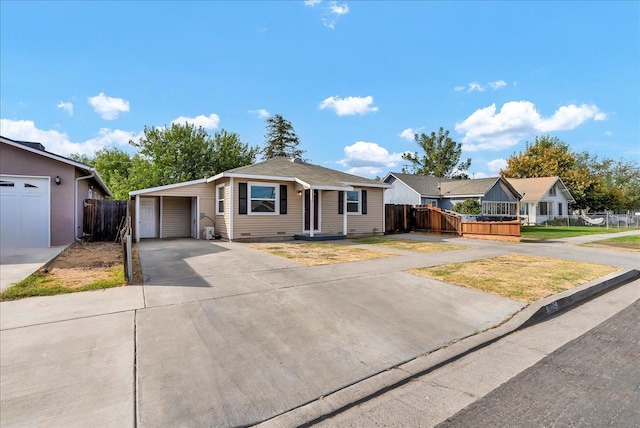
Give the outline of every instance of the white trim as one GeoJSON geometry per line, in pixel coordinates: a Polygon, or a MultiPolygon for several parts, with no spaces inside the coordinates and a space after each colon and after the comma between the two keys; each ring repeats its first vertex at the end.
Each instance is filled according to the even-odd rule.
{"type": "Polygon", "coordinates": [[[311,185],[300,179],[296,177],[295,176],[294,181],[297,183],[301,185],[302,185],[303,188],[307,188],[307,189],[311,187],[311,185]]]}
{"type": "Polygon", "coordinates": [[[206,183],[208,179],[199,179],[195,180],[167,185],[159,186],[151,188],[142,189],[134,191],[129,192],[129,196],[135,196],[148,193],[182,187],[190,185],[206,183]]]}
{"type": "Polygon", "coordinates": [[[392,188],[395,187],[391,185],[383,182],[379,183],[368,183],[348,182],[343,182],[343,184],[350,186],[364,187],[381,188],[392,188]]]}
{"type": "Polygon", "coordinates": [[[140,212],[140,196],[136,194],[135,199],[135,203],[136,223],[137,223],[135,229],[135,239],[136,243],[140,243],[140,224],[141,222],[140,217],[141,219],[140,212]]]}
{"type": "MultiPolygon", "coordinates": [[[[304,189],[304,192],[308,191],[312,192],[317,190],[318,194],[318,223],[313,225],[315,226],[314,232],[321,232],[322,228],[322,191],[317,189],[304,189]]],[[[310,230],[305,228],[305,203],[306,195],[303,193],[302,201],[303,205],[303,214],[302,225],[303,233],[309,232],[311,237],[313,237],[310,230]]],[[[310,215],[316,215],[315,214],[315,205],[311,206],[315,198],[312,198],[310,192],[310,215]]],[[[310,225],[312,221],[312,217],[310,216],[310,225]]]]}
{"type": "Polygon", "coordinates": [[[158,233],[159,239],[163,239],[163,215],[164,201],[164,197],[160,195],[159,200],[159,222],[158,229],[159,227],[158,233]]]}
{"type": "MultiPolygon", "coordinates": [[[[279,183],[263,182],[247,182],[247,214],[250,215],[268,215],[266,216],[278,215],[280,214],[279,209],[280,209],[279,202],[279,183]],[[274,212],[253,212],[251,203],[253,199],[251,196],[251,190],[253,186],[258,187],[274,187],[275,198],[274,201],[274,212]]],[[[260,198],[255,199],[260,201],[260,198]]]]}
{"type": "MultiPolygon", "coordinates": [[[[346,192],[343,196],[343,235],[346,236],[348,235],[348,216],[347,205],[347,201],[346,192]]],[[[383,199],[383,203],[384,205],[384,201],[383,199]]]]}
{"type": "Polygon", "coordinates": [[[225,189],[225,183],[222,183],[215,186],[215,204],[216,202],[215,213],[217,215],[224,215],[226,203],[224,198],[226,190],[225,189]],[[223,196],[222,200],[223,204],[223,209],[221,212],[219,209],[219,201],[220,203],[219,194],[219,189],[222,188],[223,196]]]}
{"type": "MultiPolygon", "coordinates": [[[[0,136],[0,141],[13,147],[46,157],[57,161],[65,163],[84,170],[93,173],[96,180],[105,192],[107,196],[112,197],[113,195],[100,176],[96,169],[88,165],[42,150],[32,148],[19,143],[4,137],[0,136]]],[[[74,231],[74,237],[76,234],[74,231]]]]}
{"type": "Polygon", "coordinates": [[[228,211],[230,215],[229,227],[228,236],[229,241],[232,241],[234,237],[234,183],[234,179],[232,176],[230,179],[230,194],[229,209],[228,211]]]}
{"type": "MultiPolygon", "coordinates": [[[[362,215],[362,189],[353,189],[355,190],[351,190],[351,192],[357,192],[358,194],[358,202],[357,200],[358,207],[358,211],[356,212],[348,212],[348,209],[347,211],[347,215],[362,215]]],[[[350,202],[348,201],[347,192],[345,192],[344,196],[344,200],[348,202],[346,202],[346,206],[347,208],[350,202]]]]}
{"type": "Polygon", "coordinates": [[[309,187],[318,190],[339,191],[352,191],[355,189],[351,186],[342,187],[340,186],[325,186],[319,185],[321,186],[314,185],[312,185],[309,187]]]}
{"type": "Polygon", "coordinates": [[[273,176],[265,175],[247,174],[235,173],[223,172],[207,179],[205,181],[210,182],[223,178],[236,178],[249,179],[262,180],[281,181],[285,181],[289,182],[296,181],[295,177],[273,176]]]}

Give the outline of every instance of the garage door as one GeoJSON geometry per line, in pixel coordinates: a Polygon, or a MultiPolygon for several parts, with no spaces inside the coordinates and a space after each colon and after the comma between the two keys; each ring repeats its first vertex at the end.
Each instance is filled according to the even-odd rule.
{"type": "Polygon", "coordinates": [[[48,247],[50,242],[49,221],[50,216],[49,203],[49,177],[5,176],[0,176],[0,246],[4,248],[25,248],[48,247]]]}

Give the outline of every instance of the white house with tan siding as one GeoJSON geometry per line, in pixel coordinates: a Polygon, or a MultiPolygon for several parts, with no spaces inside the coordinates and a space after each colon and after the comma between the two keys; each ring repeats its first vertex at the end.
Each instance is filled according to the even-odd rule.
{"type": "Polygon", "coordinates": [[[138,241],[143,238],[161,238],[184,237],[202,238],[206,227],[213,227],[217,236],[230,241],[292,238],[305,239],[332,238],[384,234],[384,210],[383,191],[390,186],[384,183],[315,165],[296,159],[278,157],[258,163],[226,171],[209,178],[153,188],[134,191],[129,194],[135,201],[135,236],[138,241]]]}

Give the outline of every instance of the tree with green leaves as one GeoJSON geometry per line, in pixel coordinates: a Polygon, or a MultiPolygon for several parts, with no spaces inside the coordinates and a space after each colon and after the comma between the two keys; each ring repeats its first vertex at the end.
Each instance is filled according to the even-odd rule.
{"type": "Polygon", "coordinates": [[[481,213],[481,204],[475,199],[469,198],[455,204],[454,204],[451,210],[458,213],[463,214],[472,214],[477,215],[481,213]]]}
{"type": "Polygon", "coordinates": [[[407,161],[411,162],[410,168],[403,168],[403,172],[421,175],[429,175],[446,178],[469,178],[466,172],[469,168],[471,164],[471,159],[461,162],[460,161],[462,150],[461,144],[454,141],[449,135],[449,131],[440,127],[437,134],[433,131],[429,136],[423,133],[419,135],[415,134],[415,142],[422,150],[423,154],[421,155],[417,152],[403,154],[403,159],[407,161]]]}
{"type": "Polygon", "coordinates": [[[628,161],[616,161],[609,159],[600,160],[587,152],[579,153],[573,152],[567,144],[556,137],[547,136],[536,136],[533,143],[526,143],[525,150],[508,158],[506,167],[501,173],[508,177],[519,178],[529,178],[551,176],[559,176],[570,191],[576,201],[575,208],[598,211],[617,209],[634,209],[640,202],[640,172],[636,162],[628,161]]]}
{"type": "Polygon", "coordinates": [[[293,128],[292,124],[280,115],[278,114],[266,119],[266,124],[267,132],[265,135],[265,146],[262,151],[264,159],[269,159],[280,156],[292,158],[298,158],[302,156],[305,151],[299,148],[300,141],[293,128]]]}

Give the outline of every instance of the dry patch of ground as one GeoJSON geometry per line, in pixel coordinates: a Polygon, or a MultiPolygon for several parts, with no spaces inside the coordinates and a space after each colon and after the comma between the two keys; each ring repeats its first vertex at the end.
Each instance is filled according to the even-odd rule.
{"type": "Polygon", "coordinates": [[[408,272],[417,275],[436,279],[446,282],[498,295],[523,302],[530,303],[550,295],[566,290],[616,271],[618,268],[596,264],[517,254],[512,254],[503,256],[467,262],[439,266],[428,268],[413,269],[408,272]]]}
{"type": "Polygon", "coordinates": [[[359,244],[375,245],[394,249],[419,252],[424,253],[429,253],[447,251],[460,250],[468,248],[467,246],[446,243],[409,240],[391,238],[382,236],[377,236],[373,237],[369,237],[353,239],[352,242],[359,244]]]}
{"type": "Polygon", "coordinates": [[[251,247],[277,256],[284,257],[307,266],[314,266],[367,260],[381,258],[394,257],[393,254],[386,253],[350,246],[332,243],[318,242],[287,242],[283,243],[254,244],[251,247]]]}
{"type": "MultiPolygon", "coordinates": [[[[8,300],[34,296],[50,295],[115,287],[125,285],[122,245],[111,242],[83,242],[73,244],[66,249],[47,267],[33,274],[24,280],[8,288],[0,294],[0,300],[8,300]]],[[[142,277],[137,249],[134,245],[133,252],[134,276],[134,283],[142,284],[142,277]]]]}

